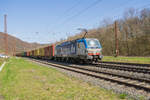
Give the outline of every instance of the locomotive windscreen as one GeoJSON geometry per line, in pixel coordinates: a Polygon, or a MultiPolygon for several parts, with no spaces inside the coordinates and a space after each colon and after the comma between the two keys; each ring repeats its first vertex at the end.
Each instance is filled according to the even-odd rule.
{"type": "Polygon", "coordinates": [[[96,39],[88,39],[86,40],[87,44],[87,47],[90,48],[101,48],[101,46],[98,40],[96,39]]]}

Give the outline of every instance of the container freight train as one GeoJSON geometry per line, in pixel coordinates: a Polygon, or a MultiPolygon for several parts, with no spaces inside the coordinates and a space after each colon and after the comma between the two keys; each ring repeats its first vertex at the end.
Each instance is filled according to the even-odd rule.
{"type": "Polygon", "coordinates": [[[97,39],[93,38],[81,38],[83,39],[78,39],[71,41],[64,42],[58,45],[53,45],[55,44],[42,48],[41,48],[34,50],[29,51],[18,54],[17,55],[17,56],[21,56],[37,58],[42,59],[47,59],[59,61],[70,62],[88,62],[97,62],[98,60],[102,60],[102,48],[100,43],[97,39]]]}

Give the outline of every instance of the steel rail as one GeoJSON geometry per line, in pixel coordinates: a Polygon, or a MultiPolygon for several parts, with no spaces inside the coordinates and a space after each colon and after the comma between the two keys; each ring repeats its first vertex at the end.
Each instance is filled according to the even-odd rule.
{"type": "Polygon", "coordinates": [[[137,66],[146,67],[150,67],[150,64],[143,64],[135,63],[131,63],[119,62],[115,62],[103,61],[99,61],[99,63],[114,64],[126,65],[137,66]]]}
{"type": "Polygon", "coordinates": [[[99,64],[95,64],[97,65],[93,65],[95,66],[103,68],[106,68],[118,70],[122,70],[126,71],[135,72],[147,74],[150,74],[150,68],[141,68],[128,66],[112,65],[99,64]]]}
{"type": "Polygon", "coordinates": [[[106,75],[103,73],[104,74],[95,72],[88,70],[82,69],[75,67],[63,65],[51,63],[49,62],[37,60],[33,60],[36,62],[42,63],[48,65],[49,65],[63,69],[75,72],[86,75],[101,79],[102,79],[113,82],[120,83],[118,84],[123,84],[127,86],[134,87],[137,89],[144,89],[144,90],[149,92],[150,90],[150,85],[148,84],[146,84],[142,82],[138,81],[132,80],[132,78],[128,79],[125,79],[114,76],[111,74],[112,75],[110,78],[110,75],[106,75]]]}

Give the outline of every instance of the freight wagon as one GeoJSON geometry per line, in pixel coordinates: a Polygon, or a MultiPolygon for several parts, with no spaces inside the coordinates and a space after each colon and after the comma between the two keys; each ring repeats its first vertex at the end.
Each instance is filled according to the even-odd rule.
{"type": "Polygon", "coordinates": [[[55,49],[55,45],[53,43],[53,45],[45,47],[44,49],[45,59],[54,59],[55,49]]]}

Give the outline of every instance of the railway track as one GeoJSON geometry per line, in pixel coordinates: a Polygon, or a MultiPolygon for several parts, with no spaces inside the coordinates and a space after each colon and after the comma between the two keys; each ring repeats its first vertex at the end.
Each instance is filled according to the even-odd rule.
{"type": "Polygon", "coordinates": [[[141,67],[150,67],[150,64],[143,64],[131,63],[119,62],[112,62],[104,61],[100,61],[101,64],[110,64],[123,65],[128,65],[141,67]]]}
{"type": "Polygon", "coordinates": [[[134,88],[139,90],[143,90],[147,92],[150,92],[150,79],[146,78],[132,77],[127,75],[123,75],[116,73],[112,73],[111,71],[107,72],[103,70],[102,70],[96,66],[97,67],[87,67],[78,65],[74,65],[62,63],[47,61],[35,60],[35,59],[33,60],[32,58],[33,61],[44,64],[53,66],[54,67],[60,68],[66,70],[67,70],[78,73],[82,74],[96,78],[103,80],[108,81],[119,84],[124,85],[130,87],[134,87],[134,88]]]}
{"type": "Polygon", "coordinates": [[[128,64],[130,63],[125,64],[127,63],[120,64],[122,63],[116,64],[118,63],[113,63],[107,62],[109,63],[105,62],[106,63],[97,63],[92,66],[95,66],[103,68],[111,69],[118,70],[122,70],[132,72],[134,72],[146,74],[150,74],[150,65],[148,64],[144,64],[140,65],[142,64],[130,64],[132,63],[128,64]],[[141,66],[143,65],[144,65],[145,66],[141,66]]]}

